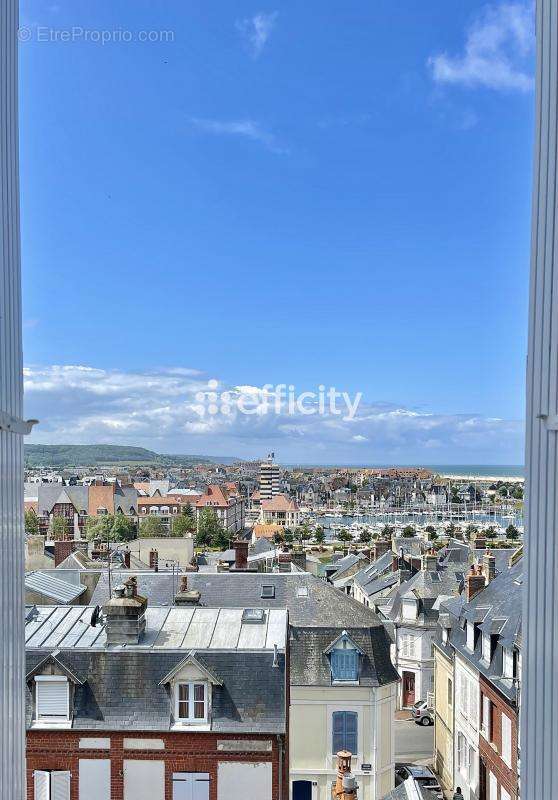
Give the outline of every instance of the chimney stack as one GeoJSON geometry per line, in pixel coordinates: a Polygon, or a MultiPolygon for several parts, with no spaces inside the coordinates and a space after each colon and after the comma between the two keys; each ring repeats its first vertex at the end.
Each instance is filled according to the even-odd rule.
{"type": "Polygon", "coordinates": [[[482,550],[486,549],[487,543],[486,537],[480,534],[478,534],[474,537],[472,545],[473,549],[482,549],[482,550]]]}
{"type": "Polygon", "coordinates": [[[352,754],[347,751],[341,751],[337,753],[337,779],[332,788],[332,800],[357,800],[357,795],[358,789],[356,780],[351,773],[351,766],[352,754]]]}
{"type": "Polygon", "coordinates": [[[68,539],[54,540],[54,564],[56,568],[61,563],[72,553],[77,549],[78,542],[68,539]]]}
{"type": "Polygon", "coordinates": [[[149,566],[154,572],[158,572],[158,551],[153,548],[149,552],[149,566]]]}
{"type": "Polygon", "coordinates": [[[483,557],[483,570],[487,585],[495,578],[496,574],[496,560],[494,554],[487,550],[483,557]]]}
{"type": "Polygon", "coordinates": [[[123,564],[125,568],[130,569],[131,560],[131,554],[129,549],[126,549],[122,551],[121,550],[123,559],[123,564]]]}
{"type": "Polygon", "coordinates": [[[279,572],[291,572],[292,557],[290,552],[283,552],[279,554],[278,559],[279,572]]]}
{"type": "Polygon", "coordinates": [[[248,566],[248,555],[249,543],[245,540],[233,540],[232,546],[235,552],[235,564],[234,566],[235,570],[246,570],[248,566]]]}
{"type": "Polygon", "coordinates": [[[175,596],[174,601],[175,605],[179,606],[184,605],[196,605],[199,601],[201,595],[199,591],[195,590],[188,590],[188,577],[185,575],[181,575],[178,592],[175,596]]]}
{"type": "Polygon", "coordinates": [[[146,598],[139,596],[137,592],[137,581],[136,577],[131,577],[122,585],[118,586],[114,589],[113,596],[103,607],[103,611],[106,621],[106,628],[107,644],[128,644],[132,645],[139,644],[143,636],[146,625],[145,615],[148,602],[146,598]]]}
{"type": "Polygon", "coordinates": [[[471,600],[481,591],[485,588],[486,583],[486,579],[480,564],[477,568],[473,563],[470,570],[466,575],[465,584],[466,597],[467,601],[471,600]]]}

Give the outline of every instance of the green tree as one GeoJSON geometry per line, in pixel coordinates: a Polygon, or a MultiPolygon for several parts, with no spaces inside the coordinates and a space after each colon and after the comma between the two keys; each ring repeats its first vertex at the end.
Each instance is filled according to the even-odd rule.
{"type": "Polygon", "coordinates": [[[171,525],[171,530],[172,536],[179,537],[183,537],[187,536],[195,531],[196,527],[194,518],[186,514],[182,511],[180,514],[173,518],[171,525]]]}
{"type": "Polygon", "coordinates": [[[315,529],[314,535],[314,539],[315,543],[321,546],[325,541],[325,533],[323,527],[319,526],[315,529]]]}
{"type": "Polygon", "coordinates": [[[52,516],[50,522],[50,531],[53,540],[62,539],[66,538],[70,531],[70,527],[68,519],[62,516],[52,516]]]}
{"type": "Polygon", "coordinates": [[[120,541],[118,542],[131,541],[137,537],[137,525],[134,519],[118,512],[113,518],[113,524],[109,534],[112,541],[120,541]]]}
{"type": "Polygon", "coordinates": [[[181,514],[195,521],[195,513],[193,507],[190,502],[187,502],[181,511],[181,514]]]}
{"type": "Polygon", "coordinates": [[[100,539],[105,542],[110,540],[110,533],[114,523],[114,519],[113,515],[106,514],[108,515],[90,516],[88,519],[86,525],[86,537],[91,540],[96,539],[100,539]]]}
{"type": "Polygon", "coordinates": [[[340,531],[337,537],[340,541],[345,542],[353,541],[352,540],[352,535],[347,529],[340,531]]]}
{"type": "Polygon", "coordinates": [[[286,529],[284,535],[284,541],[287,543],[292,543],[294,540],[294,536],[292,532],[288,529],[286,529]]]}
{"type": "Polygon", "coordinates": [[[494,526],[488,526],[490,527],[486,528],[484,532],[485,538],[490,539],[496,539],[497,535],[497,534],[496,530],[494,526]]]}
{"type": "Polygon", "coordinates": [[[279,532],[274,533],[273,538],[273,540],[274,544],[278,545],[282,544],[285,540],[285,535],[281,532],[277,531],[279,532]]]}
{"type": "Polygon", "coordinates": [[[25,511],[25,532],[29,534],[39,534],[39,523],[37,515],[33,509],[29,509],[25,511]]]}
{"type": "Polygon", "coordinates": [[[364,544],[369,543],[371,540],[371,531],[369,530],[364,530],[360,532],[359,537],[359,541],[364,544]]]}
{"type": "Polygon", "coordinates": [[[139,529],[140,535],[143,538],[160,538],[168,535],[168,529],[159,516],[151,514],[141,521],[139,529]]]}
{"type": "Polygon", "coordinates": [[[302,524],[304,525],[298,527],[295,531],[295,538],[298,539],[301,544],[306,541],[313,537],[309,527],[307,523],[302,524]]]}
{"type": "Polygon", "coordinates": [[[472,539],[474,535],[478,533],[478,528],[477,526],[473,524],[469,524],[466,529],[466,534],[469,539],[472,539]]]}
{"type": "Polygon", "coordinates": [[[214,509],[209,507],[202,509],[198,519],[197,535],[196,540],[199,545],[209,545],[221,549],[228,547],[229,539],[227,535],[219,521],[214,509]]]}
{"type": "Polygon", "coordinates": [[[513,541],[519,539],[520,533],[518,529],[515,525],[511,524],[506,528],[506,534],[508,539],[513,541]]]}
{"type": "Polygon", "coordinates": [[[519,486],[516,486],[512,489],[511,494],[513,498],[519,500],[523,500],[524,493],[523,488],[521,485],[517,485],[519,486]]]}
{"type": "Polygon", "coordinates": [[[414,537],[416,532],[415,528],[411,525],[408,525],[403,528],[402,532],[402,536],[405,538],[410,538],[414,537]]]}
{"type": "Polygon", "coordinates": [[[438,538],[438,534],[435,527],[431,525],[429,525],[425,527],[425,531],[428,535],[428,539],[432,541],[434,541],[438,538]]]}
{"type": "Polygon", "coordinates": [[[395,528],[387,524],[386,523],[383,527],[381,532],[382,538],[391,538],[391,537],[395,531],[395,528]]]}

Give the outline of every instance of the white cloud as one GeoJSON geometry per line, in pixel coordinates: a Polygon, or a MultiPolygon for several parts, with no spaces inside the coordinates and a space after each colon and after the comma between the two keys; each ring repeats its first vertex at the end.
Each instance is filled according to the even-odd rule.
{"type": "Polygon", "coordinates": [[[228,136],[244,138],[260,143],[273,153],[284,155],[288,154],[288,149],[281,145],[278,141],[275,135],[263,128],[260,123],[253,120],[247,119],[226,121],[203,118],[191,118],[191,122],[194,127],[200,131],[217,136],[228,136]]]}
{"type": "Polygon", "coordinates": [[[533,87],[533,79],[529,69],[528,60],[534,45],[534,23],[533,8],[531,4],[505,2],[495,6],[487,6],[468,31],[463,54],[455,56],[441,53],[431,57],[428,61],[434,80],[440,84],[453,84],[471,87],[482,87],[499,90],[514,90],[524,92],[530,91],[533,87]]]}
{"type": "Polygon", "coordinates": [[[442,414],[420,411],[393,403],[362,401],[353,420],[331,415],[289,413],[285,401],[278,412],[262,410],[270,392],[253,386],[214,385],[216,406],[222,406],[222,392],[228,392],[231,403],[230,413],[201,414],[200,391],[208,398],[208,375],[192,369],[173,369],[129,372],[99,369],[85,365],[51,366],[27,366],[24,372],[26,416],[40,419],[29,441],[47,443],[111,443],[144,446],[161,452],[218,454],[257,457],[271,449],[277,449],[284,461],[359,463],[520,463],[522,451],[523,422],[471,414],[442,414]],[[234,401],[241,394],[250,399],[251,414],[241,414],[234,401]]]}
{"type": "Polygon", "coordinates": [[[275,26],[278,15],[277,11],[267,13],[260,12],[251,17],[236,21],[236,27],[242,36],[246,47],[251,55],[256,59],[260,56],[275,26]]]}

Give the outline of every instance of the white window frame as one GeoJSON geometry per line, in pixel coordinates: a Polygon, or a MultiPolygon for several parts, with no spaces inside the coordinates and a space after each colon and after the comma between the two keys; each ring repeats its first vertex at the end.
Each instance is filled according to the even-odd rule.
{"type": "Polygon", "coordinates": [[[466,626],[466,646],[469,651],[472,652],[474,651],[475,643],[475,636],[474,623],[467,621],[466,626]]]}
{"type": "Polygon", "coordinates": [[[503,677],[511,679],[515,678],[514,677],[514,654],[512,648],[503,648],[503,677]]]}
{"type": "Polygon", "coordinates": [[[483,632],[482,637],[482,660],[487,664],[489,664],[491,659],[491,634],[483,632]]]}
{"type": "Polygon", "coordinates": [[[70,685],[67,677],[56,675],[48,676],[35,676],[35,710],[34,721],[37,723],[50,724],[48,725],[59,724],[64,725],[70,721],[70,685]],[[39,708],[40,686],[44,683],[52,683],[54,682],[65,684],[66,690],[66,703],[65,716],[59,715],[53,716],[39,715],[39,708]]]}
{"type": "Polygon", "coordinates": [[[512,723],[510,718],[503,712],[501,715],[501,756],[505,764],[511,769],[512,767],[512,723]]]}
{"type": "Polygon", "coordinates": [[[489,697],[483,694],[482,697],[482,706],[481,733],[487,741],[491,741],[490,736],[491,726],[492,704],[489,697]]]}
{"type": "Polygon", "coordinates": [[[209,685],[207,681],[199,680],[192,680],[188,681],[182,680],[176,682],[174,689],[175,707],[175,721],[177,725],[185,725],[189,726],[202,725],[207,725],[209,721],[209,685]],[[204,690],[204,718],[194,717],[194,702],[195,686],[203,686],[204,690]],[[179,713],[179,698],[180,686],[188,685],[188,699],[189,717],[181,717],[179,713]]]}

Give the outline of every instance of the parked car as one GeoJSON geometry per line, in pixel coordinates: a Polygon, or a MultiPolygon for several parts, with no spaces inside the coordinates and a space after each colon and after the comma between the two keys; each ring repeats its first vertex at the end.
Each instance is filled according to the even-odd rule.
{"type": "Polygon", "coordinates": [[[429,708],[428,704],[426,700],[420,700],[415,703],[412,708],[412,716],[416,724],[427,726],[434,724],[434,718],[433,709],[429,708]]]}
{"type": "Polygon", "coordinates": [[[397,787],[406,781],[409,777],[413,778],[416,784],[422,789],[428,790],[437,800],[444,800],[444,796],[436,776],[430,768],[421,765],[413,764],[395,763],[395,786],[397,787]]]}

